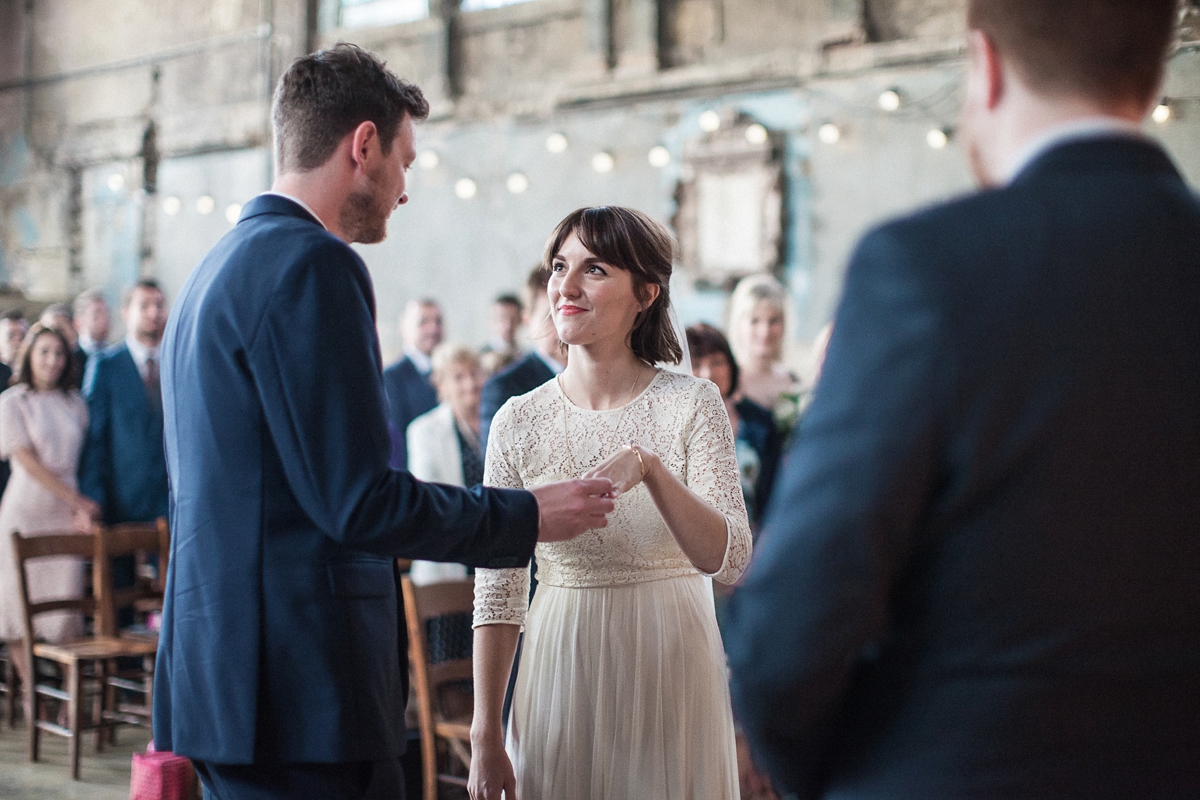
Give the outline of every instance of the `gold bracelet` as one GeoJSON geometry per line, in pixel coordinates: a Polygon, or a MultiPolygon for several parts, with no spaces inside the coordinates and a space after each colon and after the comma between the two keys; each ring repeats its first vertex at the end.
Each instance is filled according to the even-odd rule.
{"type": "Polygon", "coordinates": [[[633,453],[637,456],[641,470],[641,474],[639,480],[644,480],[646,469],[645,463],[640,452],[633,442],[630,442],[628,446],[633,453]]]}

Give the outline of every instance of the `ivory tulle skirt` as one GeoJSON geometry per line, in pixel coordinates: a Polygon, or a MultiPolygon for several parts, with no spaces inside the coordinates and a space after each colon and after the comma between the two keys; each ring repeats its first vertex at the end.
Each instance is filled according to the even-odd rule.
{"type": "Polygon", "coordinates": [[[614,587],[570,588],[539,585],[529,614],[508,731],[508,749],[517,777],[519,800],[730,800],[738,796],[736,753],[725,658],[714,614],[710,582],[698,575],[614,587]]]}

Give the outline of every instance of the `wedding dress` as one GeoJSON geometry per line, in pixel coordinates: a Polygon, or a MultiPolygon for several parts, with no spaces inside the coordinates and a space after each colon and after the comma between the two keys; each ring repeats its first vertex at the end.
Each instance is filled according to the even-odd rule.
{"type": "Polygon", "coordinates": [[[488,445],[485,485],[521,488],[577,477],[631,441],[653,450],[673,474],[725,516],[728,535],[723,565],[713,576],[702,575],[688,560],[666,526],[643,484],[618,498],[606,528],[592,530],[569,542],[538,544],[536,551],[539,586],[527,614],[529,569],[477,570],[474,625],[505,623],[526,626],[506,745],[516,771],[519,800],[725,800],[738,797],[738,780],[725,658],[715,618],[710,577],[728,584],[739,578],[751,555],[751,536],[740,485],[733,437],[724,405],[713,383],[661,370],[641,395],[619,410],[591,411],[574,406],[554,381],[508,402],[495,416],[488,445]]]}

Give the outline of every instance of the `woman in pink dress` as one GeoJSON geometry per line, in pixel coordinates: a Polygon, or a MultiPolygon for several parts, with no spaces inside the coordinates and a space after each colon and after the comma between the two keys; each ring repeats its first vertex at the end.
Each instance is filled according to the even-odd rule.
{"type": "MultiPolygon", "coordinates": [[[[39,323],[31,327],[24,341],[11,387],[0,394],[0,457],[11,459],[12,475],[0,503],[0,639],[10,642],[10,652],[17,654],[24,651],[17,641],[24,638],[22,605],[11,535],[14,530],[26,535],[74,530],[89,531],[92,520],[100,514],[97,504],[77,492],[76,473],[87,426],[87,406],[77,390],[70,388],[69,350],[62,334],[39,323]]],[[[42,559],[28,565],[29,592],[32,600],[78,597],[84,593],[84,568],[80,559],[42,559]]],[[[82,618],[74,612],[55,612],[35,619],[35,637],[54,643],[82,635],[82,618]]],[[[14,659],[23,676],[28,670],[21,657],[14,659]]]]}

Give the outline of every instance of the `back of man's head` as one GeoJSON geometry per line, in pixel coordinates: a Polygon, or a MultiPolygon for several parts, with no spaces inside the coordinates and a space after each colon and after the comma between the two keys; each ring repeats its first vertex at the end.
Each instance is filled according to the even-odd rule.
{"type": "Polygon", "coordinates": [[[967,25],[988,35],[1030,89],[1041,94],[1082,96],[1105,104],[1135,101],[1147,105],[1161,85],[1166,53],[1172,41],[1178,10],[1177,0],[969,0],[967,25]]]}
{"type": "Polygon", "coordinates": [[[314,170],[328,160],[344,137],[365,121],[375,123],[384,155],[388,154],[405,114],[418,122],[428,117],[429,105],[419,88],[398,78],[389,71],[382,60],[352,44],[340,43],[334,47],[296,59],[281,78],[276,90],[272,114],[278,170],[281,173],[314,170]]]}

